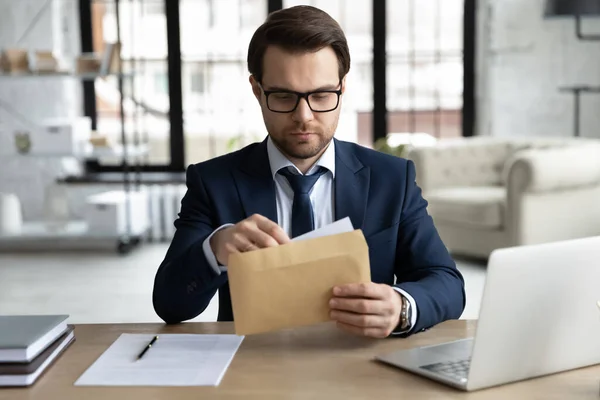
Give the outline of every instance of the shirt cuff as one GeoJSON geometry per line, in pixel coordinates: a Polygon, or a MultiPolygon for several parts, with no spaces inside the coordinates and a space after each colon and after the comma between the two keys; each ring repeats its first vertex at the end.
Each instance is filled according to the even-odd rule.
{"type": "Polygon", "coordinates": [[[202,246],[205,257],[211,267],[218,276],[223,272],[227,271],[227,266],[220,266],[212,249],[210,244],[210,240],[214,234],[223,229],[234,225],[232,224],[224,224],[218,228],[213,231],[204,241],[202,246]]]}
{"type": "Polygon", "coordinates": [[[416,323],[417,317],[417,306],[415,301],[413,297],[404,290],[394,286],[392,288],[403,296],[409,301],[412,311],[411,315],[410,328],[404,331],[396,330],[392,331],[392,335],[397,335],[409,333],[414,327],[416,323]]]}

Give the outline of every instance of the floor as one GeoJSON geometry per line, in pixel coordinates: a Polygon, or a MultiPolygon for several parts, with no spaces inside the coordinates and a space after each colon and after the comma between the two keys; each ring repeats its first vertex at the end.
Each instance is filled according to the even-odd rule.
{"type": "MultiPolygon", "coordinates": [[[[154,274],[167,249],[167,244],[151,245],[145,244],[124,257],[110,252],[92,253],[88,252],[11,254],[0,254],[0,314],[45,314],[50,313],[69,314],[71,323],[98,323],[161,322],[153,310],[151,297],[154,274]]],[[[478,317],[481,297],[485,280],[485,265],[475,261],[457,260],[457,264],[465,279],[467,295],[467,305],[461,318],[473,319],[478,317]]],[[[218,309],[216,296],[206,311],[193,321],[215,321],[218,309]]]]}

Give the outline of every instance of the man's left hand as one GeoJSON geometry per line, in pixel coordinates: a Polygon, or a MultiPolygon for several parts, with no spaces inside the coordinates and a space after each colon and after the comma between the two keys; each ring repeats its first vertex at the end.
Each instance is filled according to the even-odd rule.
{"type": "Polygon", "coordinates": [[[389,336],[398,325],[403,302],[401,295],[390,286],[383,284],[370,283],[366,283],[341,285],[333,288],[333,296],[330,302],[330,315],[332,320],[336,321],[339,327],[354,334],[371,337],[382,338],[389,336]]]}

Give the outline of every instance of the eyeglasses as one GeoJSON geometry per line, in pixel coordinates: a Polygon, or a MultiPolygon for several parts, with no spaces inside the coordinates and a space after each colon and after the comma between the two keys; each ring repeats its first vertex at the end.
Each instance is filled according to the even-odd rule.
{"type": "Polygon", "coordinates": [[[319,90],[305,93],[288,90],[265,90],[259,82],[259,85],[265,94],[267,107],[270,111],[280,113],[289,113],[295,111],[301,99],[304,98],[313,112],[329,112],[335,110],[339,104],[339,99],[342,92],[341,88],[337,90],[319,90]]]}

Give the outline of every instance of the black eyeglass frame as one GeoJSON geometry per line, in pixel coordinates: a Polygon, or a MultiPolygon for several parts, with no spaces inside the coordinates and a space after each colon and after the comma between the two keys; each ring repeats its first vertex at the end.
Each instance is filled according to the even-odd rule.
{"type": "MultiPolygon", "coordinates": [[[[318,113],[322,113],[334,111],[339,107],[340,97],[342,94],[342,88],[335,90],[319,90],[308,92],[297,92],[297,91],[278,89],[280,90],[265,90],[263,87],[261,82],[257,82],[259,86],[265,95],[267,107],[271,112],[280,113],[290,113],[294,112],[297,108],[301,99],[304,98],[312,112],[318,113]],[[293,94],[297,96],[297,101],[293,108],[289,111],[279,111],[271,109],[269,105],[269,96],[274,93],[284,93],[293,94]],[[314,110],[311,105],[309,100],[309,96],[317,93],[333,93],[337,94],[337,99],[335,107],[327,110],[314,110]]],[[[341,80],[338,85],[342,86],[341,85],[341,80]]]]}

